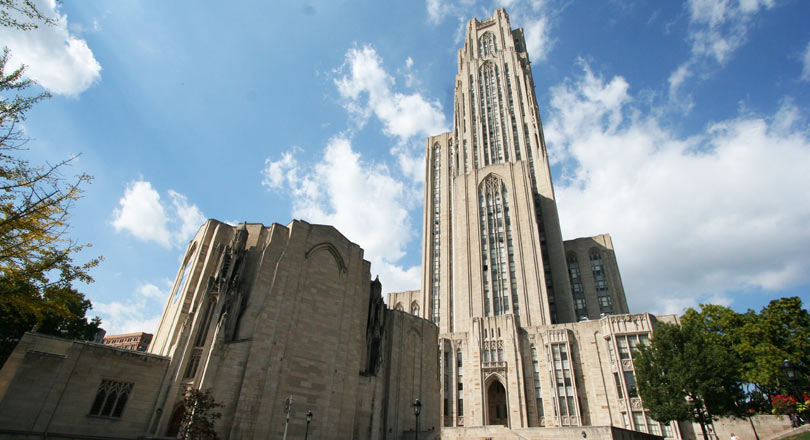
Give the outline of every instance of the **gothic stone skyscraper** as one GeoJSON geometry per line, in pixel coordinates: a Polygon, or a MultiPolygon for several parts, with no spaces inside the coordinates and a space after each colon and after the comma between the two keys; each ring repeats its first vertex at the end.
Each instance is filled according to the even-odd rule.
{"type": "Polygon", "coordinates": [[[629,315],[611,239],[608,235],[563,241],[530,64],[522,29],[512,29],[506,11],[498,10],[491,19],[469,21],[463,48],[458,51],[458,73],[455,79],[454,130],[427,139],[422,278],[421,290],[389,294],[387,306],[419,314],[439,326],[440,335],[442,423],[447,426],[505,425],[511,427],[610,425],[677,436],[675,430],[648,420],[635,391],[632,367],[629,348],[648,336],[657,319],[650,315],[629,315]]]}

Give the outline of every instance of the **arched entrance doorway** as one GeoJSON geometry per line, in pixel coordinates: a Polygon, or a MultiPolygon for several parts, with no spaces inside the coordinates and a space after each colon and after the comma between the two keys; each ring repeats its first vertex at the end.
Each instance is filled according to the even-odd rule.
{"type": "Polygon", "coordinates": [[[508,418],[506,394],[505,389],[500,380],[494,379],[487,388],[487,425],[501,425],[508,426],[508,418]]]}
{"type": "Polygon", "coordinates": [[[180,431],[183,417],[185,413],[185,408],[181,403],[174,411],[168,425],[166,435],[168,437],[177,437],[180,431]]]}

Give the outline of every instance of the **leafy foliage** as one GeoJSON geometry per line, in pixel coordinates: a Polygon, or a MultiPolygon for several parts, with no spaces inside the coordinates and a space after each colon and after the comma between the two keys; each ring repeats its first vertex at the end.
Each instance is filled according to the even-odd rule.
{"type": "Polygon", "coordinates": [[[4,27],[8,27],[25,31],[37,28],[39,22],[51,25],[56,24],[53,19],[42,14],[37,7],[33,0],[0,0],[0,26],[4,27]]]}
{"type": "Polygon", "coordinates": [[[214,428],[216,420],[221,417],[221,413],[215,411],[217,407],[222,407],[223,405],[215,401],[208,390],[204,391],[197,389],[191,389],[187,393],[184,399],[185,412],[181,424],[181,438],[185,439],[204,440],[217,440],[219,437],[214,428]]]}
{"type": "Polygon", "coordinates": [[[44,288],[56,282],[66,288],[73,280],[92,281],[87,271],[99,263],[99,259],[94,259],[82,265],[74,265],[71,256],[86,246],[77,244],[66,237],[70,210],[75,202],[81,195],[81,185],[90,182],[90,176],[82,173],[69,182],[60,173],[74,158],[39,167],[33,166],[19,156],[26,142],[18,127],[19,122],[25,120],[25,114],[35,103],[49,96],[45,93],[29,96],[23,94],[33,83],[24,77],[24,67],[20,67],[9,74],[5,74],[9,51],[4,50],[0,63],[0,128],[0,277],[26,281],[44,288]]]}
{"type": "Polygon", "coordinates": [[[4,294],[0,299],[0,366],[4,363],[24,333],[34,329],[38,332],[71,339],[92,340],[99,330],[100,321],[97,317],[89,321],[84,315],[92,305],[84,296],[73,288],[56,285],[48,286],[41,295],[38,288],[30,284],[16,280],[0,279],[0,289],[4,294]]]}
{"type": "Polygon", "coordinates": [[[663,323],[656,330],[649,344],[638,346],[634,359],[639,393],[654,420],[665,422],[676,420],[698,422],[705,433],[705,425],[715,417],[741,414],[737,403],[745,397],[738,377],[739,361],[727,347],[707,335],[697,323],[684,317],[681,326],[663,323]]]}
{"type": "MultiPolygon", "coordinates": [[[[67,179],[61,174],[76,157],[36,167],[22,157],[28,140],[19,125],[33,105],[50,96],[47,92],[32,93],[33,81],[25,77],[25,66],[8,71],[9,50],[4,48],[0,60],[0,366],[4,362],[24,332],[34,329],[42,333],[76,339],[93,339],[101,322],[97,317],[90,322],[84,317],[92,303],[71,286],[73,281],[92,282],[89,272],[101,259],[93,259],[83,264],[74,264],[73,256],[88,245],[80,245],[67,237],[70,214],[73,203],[81,197],[81,187],[91,181],[90,175],[82,174],[67,179]]],[[[40,12],[32,0],[0,0],[0,26],[26,31],[35,28],[41,23],[52,25],[54,21],[40,12]]]]}
{"type": "Polygon", "coordinates": [[[728,308],[715,305],[702,305],[700,311],[689,309],[683,317],[700,326],[709,338],[731,348],[740,361],[740,379],[748,385],[748,402],[750,406],[762,412],[770,412],[770,403],[773,397],[781,393],[792,393],[782,367],[784,359],[790,360],[797,370],[798,386],[802,389],[810,389],[810,315],[808,311],[802,308],[802,301],[798,296],[773,300],[758,314],[752,310],[742,313],[737,313],[728,308]]]}

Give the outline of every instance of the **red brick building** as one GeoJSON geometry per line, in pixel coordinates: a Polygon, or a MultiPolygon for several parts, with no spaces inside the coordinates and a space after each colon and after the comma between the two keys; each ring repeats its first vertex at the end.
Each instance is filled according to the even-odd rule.
{"type": "Polygon", "coordinates": [[[146,351],[152,339],[153,335],[148,333],[140,332],[138,333],[133,333],[107,336],[103,340],[103,344],[115,347],[139,351],[146,351]]]}

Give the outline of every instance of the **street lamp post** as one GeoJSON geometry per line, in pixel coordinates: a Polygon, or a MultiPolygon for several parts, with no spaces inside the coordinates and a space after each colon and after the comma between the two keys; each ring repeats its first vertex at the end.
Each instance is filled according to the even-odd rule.
{"type": "Polygon", "coordinates": [[[413,405],[413,409],[415,416],[416,421],[415,440],[418,440],[419,422],[419,416],[421,412],[422,404],[419,399],[416,399],[413,405]]]}
{"type": "MultiPolygon", "coordinates": [[[[793,364],[787,359],[785,359],[782,365],[782,369],[790,384],[790,391],[794,396],[795,398],[799,399],[801,398],[796,386],[797,378],[797,373],[795,368],[793,364]]],[[[798,418],[798,414],[791,414],[791,419],[794,424],[794,426],[798,426],[799,423],[798,418]]]]}
{"type": "Polygon", "coordinates": [[[305,436],[305,440],[307,440],[308,436],[308,431],[309,425],[312,420],[313,414],[311,410],[309,410],[306,415],[306,425],[305,436]]]}

